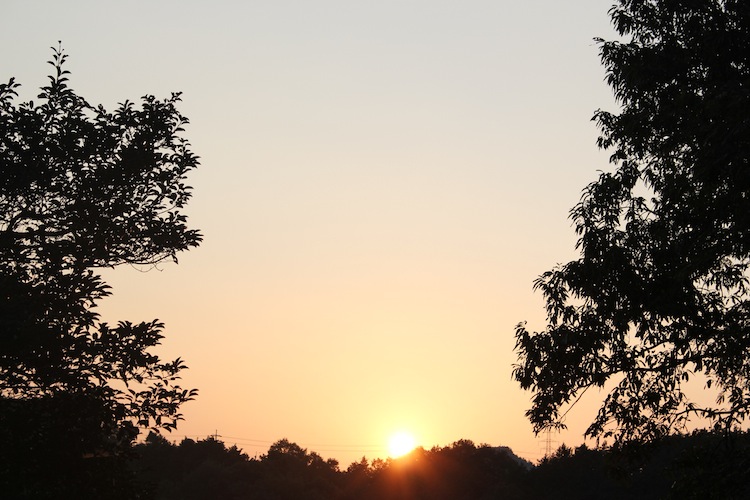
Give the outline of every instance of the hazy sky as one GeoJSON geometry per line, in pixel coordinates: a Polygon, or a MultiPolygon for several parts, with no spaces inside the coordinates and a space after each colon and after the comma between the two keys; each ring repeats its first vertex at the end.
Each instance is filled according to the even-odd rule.
{"type": "MultiPolygon", "coordinates": [[[[46,63],[59,39],[68,55],[72,87],[90,102],[110,108],[148,93],[167,98],[171,91],[183,91],[182,112],[192,120],[185,133],[203,164],[190,178],[195,195],[187,211],[192,225],[205,233],[204,245],[149,273],[126,267],[105,274],[115,293],[99,309],[107,321],[162,319],[166,324],[163,357],[183,356],[189,366],[183,384],[200,389],[199,399],[184,406],[185,420],[171,438],[202,437],[216,432],[251,455],[264,453],[272,442],[284,437],[345,466],[362,456],[385,457],[388,436],[398,430],[411,431],[425,448],[464,439],[512,447],[517,454],[536,461],[544,453],[544,440],[533,435],[524,415],[531,399],[511,379],[515,324],[523,320],[539,330],[545,319],[540,295],[532,292],[533,279],[557,263],[574,258],[575,236],[567,216],[586,184],[607,166],[607,154],[596,150],[597,131],[590,119],[597,108],[614,108],[593,37],[613,37],[607,14],[611,2],[597,0],[457,1],[194,1],[66,2],[5,0],[0,18],[0,81],[16,76],[23,100],[34,99],[51,68],[46,63]]],[[[567,416],[570,431],[553,437],[556,443],[579,444],[594,407],[586,401],[567,416]]]]}

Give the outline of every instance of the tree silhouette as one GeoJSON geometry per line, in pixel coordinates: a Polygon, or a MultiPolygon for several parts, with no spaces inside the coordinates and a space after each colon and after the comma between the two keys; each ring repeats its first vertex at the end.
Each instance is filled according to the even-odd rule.
{"type": "Polygon", "coordinates": [[[265,484],[269,494],[269,498],[290,499],[304,498],[309,499],[325,499],[338,497],[337,476],[339,472],[338,462],[333,459],[324,460],[317,452],[310,452],[297,444],[286,439],[281,439],[271,445],[267,454],[261,457],[265,479],[265,484]]]}
{"type": "MultiPolygon", "coordinates": [[[[175,384],[184,365],[181,359],[165,362],[147,350],[161,342],[163,325],[157,321],[134,323],[123,321],[114,326],[101,322],[94,308],[99,300],[111,294],[96,269],[124,264],[153,265],[199,244],[201,235],[188,227],[181,210],[191,195],[185,182],[186,174],[199,164],[187,141],[180,136],[187,121],[176,109],[179,93],[165,100],[144,96],[140,108],[126,100],[113,112],[89,104],[69,87],[63,50],[53,48],[53,73],[39,95],[39,102],[14,103],[19,85],[13,78],[0,86],[0,314],[0,479],[10,497],[63,497],[64,488],[85,488],[61,472],[58,484],[50,478],[61,468],[91,469],[91,464],[112,461],[125,452],[141,427],[172,429],[181,417],[178,407],[196,394],[175,384]],[[22,460],[33,453],[40,462],[22,460]]],[[[82,489],[75,498],[88,496],[82,489]]]]}
{"type": "Polygon", "coordinates": [[[316,467],[315,454],[287,440],[277,441],[261,459],[251,458],[213,438],[197,441],[185,439],[177,446],[154,434],[135,447],[138,456],[134,469],[141,482],[151,485],[152,497],[159,500],[233,499],[238,500],[314,499],[339,500],[434,500],[539,499],[574,498],[578,499],[747,498],[750,491],[747,468],[750,446],[750,435],[738,432],[730,450],[726,448],[727,441],[713,433],[699,432],[689,436],[671,436],[650,445],[651,453],[626,456],[618,450],[581,446],[574,450],[564,445],[534,466],[516,456],[506,447],[475,446],[470,440],[460,440],[449,446],[420,449],[397,459],[374,459],[370,465],[365,457],[342,471],[334,467],[316,467]],[[721,459],[720,455],[730,455],[734,463],[721,459]]]}
{"type": "Polygon", "coordinates": [[[673,1],[669,0],[621,0],[609,12],[622,41],[599,41],[608,81],[622,109],[618,114],[598,111],[594,117],[601,130],[599,147],[611,150],[614,172],[603,173],[585,191],[571,213],[579,239],[580,258],[543,274],[534,285],[545,297],[549,325],[541,332],[530,332],[522,322],[516,329],[518,360],[513,376],[523,388],[534,391],[533,404],[527,414],[537,432],[549,426],[562,426],[562,410],[590,387],[601,387],[612,378],[614,386],[586,434],[621,441],[648,440],[683,428],[690,418],[707,418],[717,429],[734,429],[747,417],[750,404],[750,304],[748,270],[750,263],[750,119],[746,111],[750,105],[750,7],[742,0],[673,1]],[[684,393],[685,382],[696,375],[718,394],[715,404],[701,406],[684,393]]]}

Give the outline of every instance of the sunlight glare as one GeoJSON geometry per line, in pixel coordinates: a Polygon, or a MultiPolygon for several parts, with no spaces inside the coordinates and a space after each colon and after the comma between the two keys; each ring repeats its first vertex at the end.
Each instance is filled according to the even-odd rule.
{"type": "Polygon", "coordinates": [[[388,447],[390,457],[395,458],[402,456],[410,452],[415,448],[416,444],[415,438],[410,433],[402,431],[394,434],[390,437],[388,447]]]}

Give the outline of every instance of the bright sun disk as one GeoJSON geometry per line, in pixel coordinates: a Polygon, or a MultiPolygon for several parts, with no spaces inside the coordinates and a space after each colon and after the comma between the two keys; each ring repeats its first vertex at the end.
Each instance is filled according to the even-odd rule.
{"type": "Polygon", "coordinates": [[[399,432],[392,435],[389,440],[388,447],[390,457],[395,458],[399,457],[408,453],[414,449],[416,445],[415,437],[407,432],[399,432]]]}

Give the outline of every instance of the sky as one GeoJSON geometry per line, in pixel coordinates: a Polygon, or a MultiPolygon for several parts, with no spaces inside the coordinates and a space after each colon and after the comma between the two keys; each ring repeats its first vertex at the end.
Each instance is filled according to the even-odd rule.
{"type": "MultiPolygon", "coordinates": [[[[433,0],[343,0],[66,2],[5,0],[0,25],[0,81],[16,76],[22,100],[35,99],[51,67],[46,64],[59,39],[68,55],[71,87],[90,102],[111,109],[124,100],[183,91],[180,111],[191,119],[184,134],[202,163],[189,179],[195,191],[186,213],[205,238],[202,246],[152,270],[121,267],[103,274],[114,291],[98,308],[104,320],[164,321],[166,334],[158,355],[187,360],[182,386],[199,388],[199,397],[182,408],[185,419],[168,439],[201,438],[215,434],[253,456],[263,454],[273,442],[284,437],[345,467],[362,456],[386,458],[388,437],[397,431],[411,432],[421,447],[444,446],[460,439],[510,448],[533,462],[545,454],[545,438],[534,434],[524,415],[532,397],[512,380],[514,326],[522,320],[538,331],[546,325],[542,297],[532,290],[533,279],[556,264],[575,258],[575,235],[568,216],[582,189],[608,167],[607,153],[596,149],[597,129],[590,119],[597,108],[616,110],[593,38],[614,38],[607,12],[612,2],[596,0],[463,1],[433,0]]],[[[553,444],[580,445],[600,394],[589,395],[565,417],[569,430],[549,436],[553,444]]]]}

